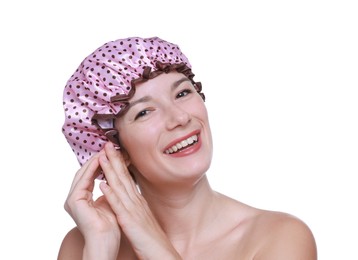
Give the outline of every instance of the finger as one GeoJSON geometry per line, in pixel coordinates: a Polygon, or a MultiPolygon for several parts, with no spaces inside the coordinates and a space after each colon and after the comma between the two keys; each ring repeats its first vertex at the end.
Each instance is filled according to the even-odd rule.
{"type": "Polygon", "coordinates": [[[92,190],[94,186],[94,179],[98,176],[99,168],[99,164],[98,159],[101,153],[101,152],[91,157],[81,168],[76,174],[73,181],[70,189],[70,193],[72,193],[75,188],[78,189],[83,189],[83,188],[91,190],[91,186],[93,185],[92,190]]]}
{"type": "Polygon", "coordinates": [[[93,197],[94,181],[96,177],[95,173],[99,167],[98,156],[93,156],[76,174],[64,205],[65,210],[72,216],[72,209],[75,203],[80,200],[84,200],[88,201],[93,197]]]}
{"type": "Polygon", "coordinates": [[[125,176],[128,172],[126,163],[120,150],[116,150],[113,144],[109,142],[104,146],[104,150],[106,154],[108,159],[111,163],[115,169],[122,170],[121,173],[123,173],[125,176]]]}
{"type": "Polygon", "coordinates": [[[86,161],[76,173],[71,185],[71,191],[76,184],[80,178],[86,170],[90,164],[94,159],[95,157],[99,157],[98,156],[97,154],[93,156],[88,160],[86,161]]]}
{"type": "MultiPolygon", "coordinates": [[[[118,192],[118,196],[120,196],[122,192],[124,197],[125,196],[124,194],[128,193],[127,189],[124,184],[118,176],[117,177],[118,173],[114,171],[116,170],[113,167],[113,166],[107,157],[106,154],[102,154],[99,158],[99,162],[102,169],[105,175],[107,181],[107,185],[111,186],[112,188],[118,192]]],[[[125,169],[120,169],[119,172],[123,171],[125,169]]],[[[120,173],[119,174],[123,174],[121,173],[120,173]]]]}
{"type": "MultiPolygon", "coordinates": [[[[124,208],[125,208],[123,204],[124,203],[128,203],[130,202],[130,198],[124,186],[121,182],[111,183],[110,185],[104,181],[100,183],[99,187],[102,192],[104,195],[107,201],[117,216],[119,216],[124,208]],[[111,187],[116,187],[116,190],[115,190],[111,187]]],[[[109,161],[105,162],[106,158],[105,158],[100,157],[100,164],[109,164],[109,161]]],[[[106,169],[105,172],[109,172],[106,166],[101,166],[106,169]]]]}
{"type": "Polygon", "coordinates": [[[133,187],[129,184],[129,189],[125,184],[118,176],[114,171],[112,166],[110,162],[105,155],[101,155],[99,159],[100,164],[106,176],[108,183],[101,182],[99,186],[102,192],[105,196],[113,211],[114,211],[118,218],[119,223],[122,223],[123,217],[128,219],[128,213],[137,211],[143,209],[143,198],[135,186],[134,181],[131,179],[133,187]]]}
{"type": "Polygon", "coordinates": [[[132,177],[129,172],[124,158],[121,152],[115,149],[112,143],[107,143],[104,149],[111,166],[113,170],[113,172],[107,172],[108,178],[109,183],[117,183],[119,180],[125,186],[127,191],[135,192],[137,189],[132,177]]]}

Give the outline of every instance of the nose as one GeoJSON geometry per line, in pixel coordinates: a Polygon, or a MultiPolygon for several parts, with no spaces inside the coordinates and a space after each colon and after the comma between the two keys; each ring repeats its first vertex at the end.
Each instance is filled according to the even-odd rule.
{"type": "Polygon", "coordinates": [[[167,123],[166,123],[168,130],[173,129],[180,126],[184,126],[188,124],[191,120],[191,116],[188,112],[177,106],[173,106],[173,104],[171,107],[166,109],[167,119],[167,123]]]}

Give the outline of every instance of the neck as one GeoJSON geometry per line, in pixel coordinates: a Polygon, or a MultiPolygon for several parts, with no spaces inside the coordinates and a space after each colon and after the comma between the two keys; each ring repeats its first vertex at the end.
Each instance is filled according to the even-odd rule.
{"type": "Polygon", "coordinates": [[[153,187],[149,188],[145,185],[141,187],[141,191],[162,228],[169,238],[173,241],[182,241],[186,243],[196,240],[200,236],[204,235],[205,231],[218,215],[218,201],[219,201],[217,193],[212,190],[205,174],[198,182],[193,185],[182,186],[174,188],[170,187],[164,190],[154,189],[153,187]]]}

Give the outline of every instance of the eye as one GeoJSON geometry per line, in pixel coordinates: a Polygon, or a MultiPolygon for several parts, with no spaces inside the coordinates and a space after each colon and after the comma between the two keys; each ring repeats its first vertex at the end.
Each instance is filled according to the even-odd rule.
{"type": "Polygon", "coordinates": [[[147,110],[143,110],[141,111],[135,116],[135,120],[137,120],[139,118],[143,117],[149,113],[151,111],[147,110]]]}
{"type": "Polygon", "coordinates": [[[187,89],[185,89],[181,91],[177,94],[176,98],[181,98],[193,92],[191,91],[193,90],[187,89]]]}

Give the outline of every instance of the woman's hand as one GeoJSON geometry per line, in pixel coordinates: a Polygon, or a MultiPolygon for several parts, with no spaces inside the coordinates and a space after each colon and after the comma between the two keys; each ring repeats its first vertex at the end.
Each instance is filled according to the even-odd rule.
{"type": "Polygon", "coordinates": [[[121,228],[130,242],[135,252],[140,259],[180,259],[179,255],[161,228],[151,211],[145,199],[139,192],[129,172],[125,161],[120,151],[116,150],[112,143],[107,143],[104,149],[104,153],[99,154],[99,162],[107,181],[100,184],[100,188],[112,209],[121,228]]]}
{"type": "Polygon", "coordinates": [[[91,259],[99,258],[104,259],[116,259],[119,249],[121,234],[119,226],[117,221],[116,216],[104,196],[99,197],[97,200],[93,201],[93,191],[95,183],[95,179],[99,174],[99,157],[104,155],[104,151],[101,151],[86,162],[76,174],[66,201],[64,207],[76,223],[78,228],[81,232],[85,240],[84,250],[83,254],[91,259]]]}

